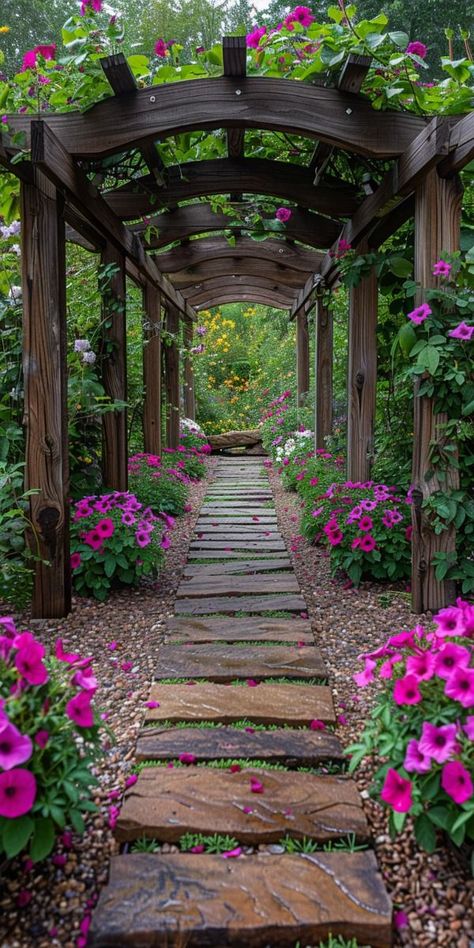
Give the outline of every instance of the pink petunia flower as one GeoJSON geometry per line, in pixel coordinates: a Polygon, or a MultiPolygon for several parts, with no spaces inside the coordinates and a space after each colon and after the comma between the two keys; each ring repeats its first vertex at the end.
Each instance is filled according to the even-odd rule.
{"type": "Polygon", "coordinates": [[[358,527],[361,531],[366,532],[373,530],[373,521],[371,517],[365,515],[360,518],[358,523],[358,527]]]}
{"type": "Polygon", "coordinates": [[[164,59],[167,55],[167,46],[165,40],[161,38],[156,41],[154,48],[154,51],[157,56],[164,59]]]}
{"type": "Polygon", "coordinates": [[[406,49],[406,53],[414,55],[422,59],[425,59],[427,52],[427,48],[425,44],[419,41],[411,41],[408,45],[406,49]]]}
{"type": "Polygon", "coordinates": [[[401,705],[413,705],[419,703],[422,699],[422,695],[419,689],[419,680],[414,675],[410,674],[398,680],[395,684],[393,695],[396,704],[401,705]]]}
{"type": "Polygon", "coordinates": [[[41,729],[35,734],[34,739],[35,743],[42,749],[46,747],[49,740],[49,733],[46,729],[41,729]]]}
{"type": "Polygon", "coordinates": [[[252,793],[259,794],[264,794],[264,787],[262,782],[254,777],[250,777],[250,789],[252,793]]]}
{"type": "Polygon", "coordinates": [[[416,739],[408,741],[403,767],[409,772],[423,773],[428,772],[431,768],[431,758],[420,750],[419,743],[416,739]]]}
{"type": "Polygon", "coordinates": [[[246,36],[246,44],[248,48],[252,48],[257,49],[259,48],[261,38],[266,34],[266,26],[260,27],[255,26],[253,30],[246,36]]]}
{"type": "Polygon", "coordinates": [[[387,773],[381,793],[381,799],[388,804],[397,812],[408,812],[413,804],[412,793],[412,783],[397,772],[392,767],[387,773]]]}
{"type": "Polygon", "coordinates": [[[470,326],[462,321],[454,329],[448,332],[448,336],[453,338],[462,340],[469,341],[473,338],[474,334],[474,326],[470,326]]]}
{"type": "Polygon", "coordinates": [[[24,769],[14,769],[0,773],[0,816],[10,819],[14,819],[24,815],[31,810],[35,801],[37,788],[35,776],[28,770],[24,769]]]}
{"type": "Polygon", "coordinates": [[[433,618],[437,628],[437,634],[441,636],[449,635],[454,636],[463,634],[464,630],[464,619],[462,609],[453,606],[449,606],[440,610],[433,618]]]}
{"type": "Polygon", "coordinates": [[[374,680],[374,670],[376,667],[376,662],[368,657],[365,660],[364,670],[352,676],[357,685],[362,688],[365,687],[374,680]]]}
{"type": "Polygon", "coordinates": [[[359,545],[360,549],[367,553],[373,551],[376,547],[376,543],[375,539],[371,534],[367,533],[360,539],[360,543],[359,545]]]}
{"type": "Polygon", "coordinates": [[[231,850],[222,853],[222,858],[226,859],[231,858],[237,858],[242,854],[242,850],[239,846],[231,850]]]}
{"type": "Polygon", "coordinates": [[[45,651],[43,647],[38,643],[34,642],[19,650],[15,656],[15,665],[22,676],[29,684],[36,685],[41,685],[48,681],[48,672],[42,661],[45,651]]]}
{"type": "Polygon", "coordinates": [[[292,215],[292,211],[286,207],[281,207],[276,210],[275,218],[281,222],[285,223],[289,221],[292,215]]]}
{"type": "Polygon", "coordinates": [[[444,679],[448,679],[457,667],[468,667],[470,662],[470,654],[468,650],[451,642],[445,642],[441,647],[435,658],[435,664],[434,671],[437,676],[444,679]]]}
{"type": "Polygon", "coordinates": [[[463,724],[463,729],[468,738],[472,741],[474,741],[474,715],[469,715],[466,719],[464,726],[463,724]]]}
{"type": "Polygon", "coordinates": [[[424,754],[433,759],[438,763],[443,763],[451,756],[454,751],[456,746],[457,728],[456,724],[451,724],[438,726],[426,721],[423,723],[421,736],[419,740],[419,750],[424,754]]]}
{"type": "Polygon", "coordinates": [[[441,785],[445,792],[458,804],[462,804],[466,802],[473,796],[474,790],[473,782],[470,774],[460,761],[451,761],[443,767],[441,775],[441,785]]]}
{"type": "Polygon", "coordinates": [[[80,727],[91,727],[94,723],[94,719],[93,710],[91,706],[92,693],[89,691],[81,691],[68,702],[65,709],[67,716],[80,727]]]}
{"type": "Polygon", "coordinates": [[[426,651],[413,655],[412,655],[407,659],[406,668],[408,674],[413,675],[420,680],[428,680],[432,678],[435,671],[435,657],[430,651],[426,651]]]}
{"type": "Polygon", "coordinates": [[[80,659],[80,655],[77,653],[68,653],[64,651],[62,638],[57,638],[55,645],[55,657],[60,661],[65,662],[69,664],[74,664],[80,659]]]}
{"type": "Polygon", "coordinates": [[[457,701],[465,708],[469,708],[474,706],[474,668],[457,667],[447,680],[444,692],[447,696],[457,701]]]}
{"type": "Polygon", "coordinates": [[[310,730],[317,731],[321,731],[326,729],[326,726],[324,722],[318,719],[314,719],[310,722],[309,726],[310,730]]]}
{"type": "Polygon", "coordinates": [[[70,566],[71,570],[75,570],[79,568],[81,564],[81,556],[80,554],[76,552],[77,553],[72,553],[70,559],[70,566]]]}
{"type": "Polygon", "coordinates": [[[102,538],[106,539],[112,536],[114,532],[115,528],[114,523],[111,518],[104,518],[96,525],[95,529],[102,538]]]}
{"type": "Polygon", "coordinates": [[[194,754],[185,752],[179,755],[179,761],[184,764],[193,764],[195,763],[197,758],[194,754]]]}
{"type": "Polygon", "coordinates": [[[0,721],[0,765],[4,770],[8,771],[27,761],[32,756],[33,746],[30,737],[26,735],[22,735],[12,723],[6,718],[0,721]]]}
{"type": "Polygon", "coordinates": [[[432,313],[431,309],[427,303],[423,303],[408,314],[407,318],[411,320],[414,324],[419,325],[423,323],[432,313]]]}
{"type": "Polygon", "coordinates": [[[434,264],[432,272],[434,276],[438,276],[446,278],[450,275],[452,269],[452,265],[445,261],[440,259],[434,264]]]}

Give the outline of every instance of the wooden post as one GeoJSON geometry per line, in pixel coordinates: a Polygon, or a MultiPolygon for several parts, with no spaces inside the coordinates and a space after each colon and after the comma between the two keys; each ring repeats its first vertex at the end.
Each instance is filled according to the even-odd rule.
{"type": "Polygon", "coordinates": [[[297,371],[297,403],[298,407],[303,407],[309,391],[309,339],[307,315],[305,305],[297,312],[296,323],[296,339],[297,371]]]}
{"type": "Polygon", "coordinates": [[[325,438],[331,434],[333,418],[333,327],[332,314],[323,303],[321,298],[318,298],[316,308],[315,368],[315,448],[325,448],[325,438]]]}
{"type": "MultiPolygon", "coordinates": [[[[442,445],[447,441],[443,426],[448,418],[443,414],[435,414],[433,400],[427,397],[417,397],[420,382],[416,383],[414,394],[413,466],[412,471],[413,495],[412,521],[413,529],[412,552],[412,605],[416,613],[437,610],[455,600],[455,587],[452,581],[437,581],[432,560],[436,552],[450,553],[455,551],[455,528],[451,527],[438,535],[434,533],[429,518],[422,507],[423,502],[438,490],[457,489],[459,485],[459,474],[456,468],[450,467],[445,471],[446,479],[441,481],[430,460],[432,442],[442,445]]],[[[443,253],[452,253],[459,248],[462,187],[458,175],[447,179],[440,178],[436,170],[431,170],[416,190],[415,223],[415,277],[423,289],[436,283],[432,273],[433,266],[443,253]]],[[[422,302],[422,292],[417,301],[422,302]]]]}
{"type": "Polygon", "coordinates": [[[54,187],[39,170],[33,169],[34,183],[21,183],[22,212],[23,347],[24,397],[24,420],[26,431],[25,488],[40,491],[30,497],[30,517],[36,534],[29,537],[31,547],[48,564],[36,562],[31,614],[36,618],[59,618],[68,614],[71,604],[71,586],[69,544],[69,483],[67,415],[66,313],[65,264],[65,234],[61,200],[54,187]]]}
{"type": "MultiPolygon", "coordinates": [[[[363,277],[358,285],[350,289],[349,324],[348,389],[347,475],[351,481],[363,481],[369,479],[373,456],[373,448],[376,396],[377,358],[376,330],[377,326],[377,280],[373,267],[369,274],[363,277]]],[[[366,248],[361,248],[362,253],[366,252],[366,248]]]]}
{"type": "Polygon", "coordinates": [[[158,456],[161,451],[161,293],[148,282],[146,282],[143,295],[144,317],[143,337],[144,335],[143,363],[144,409],[143,418],[144,451],[158,456]]]}
{"type": "Polygon", "coordinates": [[[165,349],[166,382],[167,400],[167,447],[176,448],[179,443],[180,392],[179,387],[179,342],[177,338],[179,331],[179,310],[171,304],[168,304],[167,311],[166,327],[168,332],[173,334],[176,338],[171,345],[167,345],[165,349]]]}
{"type": "Polygon", "coordinates": [[[192,357],[189,353],[189,349],[191,348],[193,339],[193,325],[191,320],[185,319],[184,336],[186,351],[184,366],[184,405],[185,417],[195,420],[195,400],[194,377],[192,357]]]}
{"type": "MultiPolygon", "coordinates": [[[[110,277],[105,276],[102,282],[102,317],[103,321],[102,344],[102,379],[106,394],[112,400],[127,401],[126,339],[125,290],[125,256],[111,244],[107,243],[102,253],[101,261],[102,267],[111,268],[110,277]]],[[[128,461],[127,414],[125,409],[107,412],[103,416],[103,455],[102,462],[104,486],[112,490],[126,491],[128,484],[127,467],[128,461]]]]}

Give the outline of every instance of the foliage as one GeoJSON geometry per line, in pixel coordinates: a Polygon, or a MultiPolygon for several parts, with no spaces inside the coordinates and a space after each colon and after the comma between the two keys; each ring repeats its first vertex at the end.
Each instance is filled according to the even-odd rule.
{"type": "Polygon", "coordinates": [[[53,654],[47,655],[44,646],[29,632],[17,632],[12,618],[4,617],[0,621],[0,694],[1,698],[0,725],[0,851],[9,859],[26,850],[34,862],[44,859],[52,850],[57,836],[69,827],[80,834],[85,830],[84,816],[97,810],[90,798],[91,789],[98,783],[91,769],[99,751],[99,727],[92,700],[98,685],[91,666],[92,659],[64,652],[61,640],[57,640],[53,654]]]}
{"type": "Polygon", "coordinates": [[[34,545],[36,538],[28,513],[29,498],[35,491],[23,491],[23,463],[11,464],[0,461],[0,557],[2,565],[0,575],[0,599],[21,609],[27,604],[31,595],[34,562],[39,558],[28,547],[25,537],[25,530],[28,528],[34,545]]]}
{"type": "Polygon", "coordinates": [[[367,755],[383,759],[374,777],[374,792],[390,807],[389,822],[392,833],[401,832],[408,813],[415,819],[415,834],[419,845],[431,852],[436,848],[438,828],[444,830],[458,847],[465,841],[474,841],[474,715],[470,713],[474,703],[474,656],[472,639],[474,631],[474,607],[459,599],[457,605],[443,609],[434,617],[435,632],[427,632],[422,626],[390,636],[386,643],[374,652],[363,654],[364,670],[354,677],[360,688],[368,685],[378,676],[382,685],[361,741],[349,748],[352,772],[367,755]]]}
{"type": "Polygon", "coordinates": [[[178,516],[183,514],[187,501],[189,477],[177,466],[185,463],[180,460],[176,460],[179,456],[175,451],[166,455],[169,466],[164,465],[161,457],[149,454],[137,454],[129,459],[129,485],[142,504],[156,512],[162,512],[172,516],[178,516]],[[170,466],[176,462],[176,467],[170,466]]]}
{"type": "Polygon", "coordinates": [[[80,595],[93,595],[101,601],[105,600],[113,586],[119,584],[136,585],[143,576],[155,577],[163,559],[163,550],[170,544],[163,532],[163,522],[131,493],[114,492],[100,497],[90,496],[79,500],[74,506],[71,530],[71,567],[73,571],[75,587],[80,595]]]}

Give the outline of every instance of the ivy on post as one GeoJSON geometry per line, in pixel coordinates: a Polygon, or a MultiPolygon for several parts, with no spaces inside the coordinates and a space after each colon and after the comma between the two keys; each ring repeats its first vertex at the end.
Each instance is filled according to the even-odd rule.
{"type": "Polygon", "coordinates": [[[179,340],[179,310],[169,302],[167,309],[166,324],[165,370],[167,401],[167,447],[176,448],[179,443],[180,392],[179,340]]]}
{"type": "Polygon", "coordinates": [[[158,456],[161,452],[161,293],[147,281],[144,288],[143,295],[144,316],[143,329],[144,342],[143,351],[143,375],[144,397],[143,424],[144,451],[158,456]]]}
{"type": "Polygon", "coordinates": [[[103,478],[105,487],[119,491],[126,491],[128,484],[127,468],[128,458],[127,416],[125,404],[127,395],[125,287],[125,257],[112,243],[107,242],[101,256],[101,268],[99,276],[99,287],[102,299],[102,380],[106,394],[112,402],[118,401],[123,406],[103,413],[103,478]]]}
{"type": "Polygon", "coordinates": [[[31,183],[21,183],[23,320],[24,423],[26,432],[25,488],[36,492],[30,495],[30,516],[32,528],[29,538],[31,549],[39,557],[36,563],[32,604],[33,618],[58,618],[67,615],[71,606],[71,580],[69,556],[69,482],[67,416],[66,312],[65,265],[65,233],[61,199],[54,185],[37,169],[33,169],[31,183]]]}
{"type": "Polygon", "coordinates": [[[195,398],[194,379],[193,364],[190,349],[192,345],[193,335],[193,326],[192,322],[189,318],[185,318],[184,331],[185,352],[184,371],[184,405],[185,417],[195,420],[195,398]]]}
{"type": "MultiPolygon", "coordinates": [[[[347,456],[347,475],[350,480],[363,482],[369,479],[373,458],[376,396],[377,360],[377,342],[376,338],[378,293],[375,269],[372,267],[367,275],[363,275],[359,283],[350,289],[349,302],[349,338],[347,396],[348,407],[347,456]]],[[[362,254],[367,252],[367,246],[358,248],[362,254]]]]}
{"type": "Polygon", "coordinates": [[[332,314],[323,300],[322,294],[317,296],[315,328],[316,329],[315,348],[315,447],[321,449],[325,448],[325,439],[332,433],[333,411],[333,327],[332,314]]]}
{"type": "Polygon", "coordinates": [[[309,371],[310,367],[308,322],[306,308],[306,303],[298,311],[296,318],[296,334],[297,390],[297,403],[298,407],[303,407],[309,391],[309,371]]]}
{"type": "MultiPolygon", "coordinates": [[[[430,519],[429,504],[436,493],[459,489],[459,473],[456,464],[456,446],[446,434],[447,415],[436,413],[433,398],[417,395],[422,380],[415,383],[414,400],[413,462],[412,472],[413,492],[412,523],[413,528],[412,549],[412,604],[415,612],[436,611],[456,599],[454,581],[436,578],[434,558],[436,554],[454,554],[456,547],[456,532],[453,524],[436,534],[430,519]],[[453,458],[455,464],[450,464],[448,458],[453,458]]],[[[459,249],[462,188],[458,175],[442,179],[434,168],[425,177],[416,190],[415,221],[415,278],[422,288],[434,287],[433,266],[443,253],[452,253],[459,249]]],[[[422,289],[418,301],[422,303],[422,289]]]]}

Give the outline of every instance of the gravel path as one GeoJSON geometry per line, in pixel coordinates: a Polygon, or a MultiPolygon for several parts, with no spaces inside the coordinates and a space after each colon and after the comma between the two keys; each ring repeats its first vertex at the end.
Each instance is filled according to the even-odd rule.
{"type": "MultiPolygon", "coordinates": [[[[85,945],[90,913],[97,899],[99,890],[107,882],[109,858],[117,849],[108,823],[110,806],[119,804],[127,774],[131,768],[137,734],[145,712],[145,703],[157,664],[166,618],[171,615],[177,585],[186,559],[189,542],[208,483],[207,479],[191,486],[188,501],[193,511],[176,520],[164,566],[157,582],[135,589],[114,593],[106,603],[80,598],[75,599],[72,612],[66,619],[32,623],[27,613],[17,617],[19,629],[31,627],[44,642],[62,635],[66,650],[94,655],[94,671],[100,683],[97,702],[112,732],[110,745],[98,772],[100,783],[94,798],[101,810],[89,822],[87,831],[82,839],[75,835],[58,844],[51,859],[34,867],[19,858],[0,872],[0,944],[6,948],[81,948],[85,945]],[[121,664],[132,663],[130,670],[122,671],[121,664]],[[115,641],[118,646],[112,651],[107,646],[115,641]]],[[[210,474],[216,464],[213,458],[209,463],[210,474]]]]}
{"type": "MultiPolygon", "coordinates": [[[[347,745],[357,739],[370,713],[372,689],[360,691],[352,680],[352,674],[361,669],[356,660],[359,653],[378,647],[391,633],[414,626],[409,597],[401,587],[365,583],[358,590],[348,589],[331,579],[329,561],[323,550],[309,544],[299,533],[300,500],[297,495],[283,490],[279,477],[272,471],[270,478],[274,492],[280,529],[290,549],[294,568],[307,603],[316,638],[331,676],[331,684],[339,716],[338,736],[347,745]]],[[[406,918],[395,915],[399,925],[394,944],[419,948],[448,945],[454,948],[471,948],[474,937],[474,882],[463,870],[456,857],[444,848],[430,856],[418,848],[409,828],[394,841],[388,837],[384,809],[368,797],[372,769],[368,765],[356,772],[355,778],[362,793],[380,867],[396,912],[405,913],[406,918]]]]}

